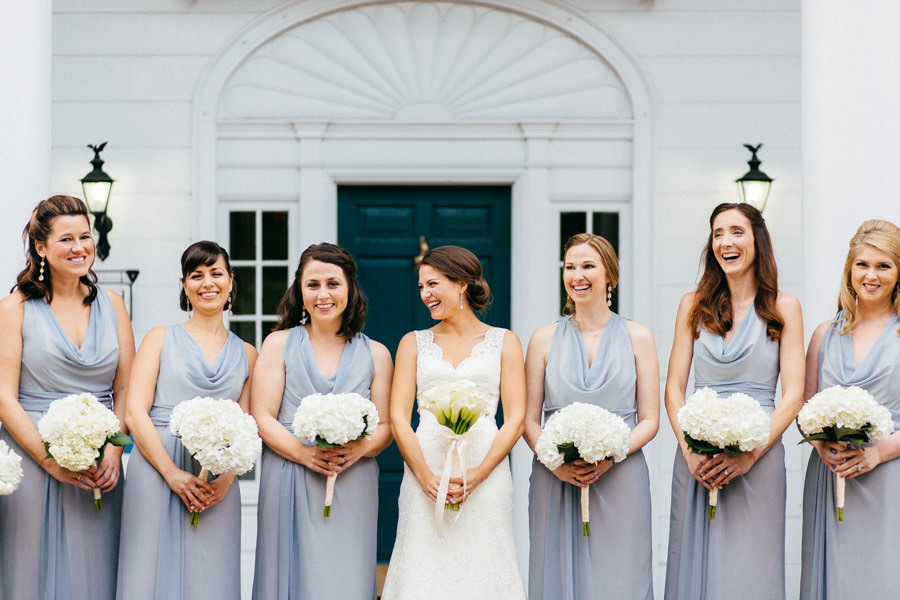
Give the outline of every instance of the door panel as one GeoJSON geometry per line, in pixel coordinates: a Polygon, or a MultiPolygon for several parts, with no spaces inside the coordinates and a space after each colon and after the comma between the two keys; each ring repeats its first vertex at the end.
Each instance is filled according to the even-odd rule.
{"type": "MultiPolygon", "coordinates": [[[[430,328],[434,322],[419,298],[414,258],[420,252],[419,239],[423,235],[430,248],[450,244],[462,246],[474,252],[480,259],[493,296],[492,306],[480,317],[494,326],[509,327],[510,311],[510,208],[511,190],[509,186],[338,186],[338,243],[353,254],[359,265],[358,279],[369,301],[369,309],[365,332],[373,339],[385,344],[393,355],[401,337],[410,330],[430,328]]],[[[389,561],[396,533],[398,493],[403,471],[403,461],[396,444],[392,443],[378,458],[380,470],[379,487],[378,562],[389,561]]],[[[413,412],[413,428],[417,425],[417,413],[413,412]]]]}

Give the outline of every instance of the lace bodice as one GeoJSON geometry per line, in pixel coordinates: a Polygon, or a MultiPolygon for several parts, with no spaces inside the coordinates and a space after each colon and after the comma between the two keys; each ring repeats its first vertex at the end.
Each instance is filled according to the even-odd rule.
{"type": "Polygon", "coordinates": [[[466,379],[477,384],[485,394],[489,394],[491,398],[490,415],[495,416],[499,397],[501,354],[506,329],[494,327],[488,330],[483,339],[474,346],[469,355],[455,367],[443,357],[443,349],[434,342],[434,333],[430,330],[420,330],[415,332],[418,352],[416,377],[418,391],[426,390],[435,383],[441,381],[466,379]]]}

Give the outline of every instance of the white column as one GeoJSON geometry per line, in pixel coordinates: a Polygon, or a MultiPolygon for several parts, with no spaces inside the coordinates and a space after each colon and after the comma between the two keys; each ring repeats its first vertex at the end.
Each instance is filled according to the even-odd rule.
{"type": "Polygon", "coordinates": [[[35,204],[49,195],[51,136],[52,0],[30,0],[4,3],[0,27],[0,88],[2,96],[0,107],[0,180],[2,187],[0,206],[4,214],[0,222],[0,257],[0,297],[4,296],[15,280],[15,275],[25,266],[21,234],[35,204]]]}
{"type": "Polygon", "coordinates": [[[900,4],[893,0],[873,0],[863,3],[802,0],[802,24],[803,228],[803,309],[807,332],[835,312],[839,281],[850,238],[862,221],[869,218],[884,218],[900,225],[900,194],[898,188],[900,145],[900,25],[900,4]]]}

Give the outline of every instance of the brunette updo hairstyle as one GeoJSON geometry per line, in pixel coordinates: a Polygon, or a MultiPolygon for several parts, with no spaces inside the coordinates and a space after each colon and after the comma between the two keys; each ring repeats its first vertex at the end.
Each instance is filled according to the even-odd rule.
{"type": "MultiPolygon", "coordinates": [[[[191,311],[191,306],[184,289],[183,284],[186,277],[200,266],[211,267],[221,256],[224,260],[227,272],[233,277],[233,271],[228,252],[216,242],[210,241],[199,241],[188,246],[181,256],[182,286],[179,299],[180,308],[184,311],[191,311]]],[[[232,281],[231,291],[224,307],[225,312],[232,308],[236,288],[236,283],[232,281]]]]}
{"type": "MultiPolygon", "coordinates": [[[[834,322],[834,326],[843,334],[849,334],[856,318],[856,294],[852,286],[851,275],[852,267],[859,253],[867,246],[880,250],[890,256],[896,268],[900,271],[900,229],[890,221],[879,219],[871,219],[862,223],[849,242],[849,248],[842,275],[842,280],[838,303],[838,310],[842,312],[842,316],[834,322]]],[[[900,281],[894,283],[891,300],[894,311],[900,319],[900,281]]],[[[896,332],[900,335],[900,329],[896,332]]]]}
{"type": "MultiPolygon", "coordinates": [[[[586,244],[596,251],[600,257],[600,261],[606,272],[606,279],[613,290],[617,287],[619,275],[619,266],[617,256],[615,250],[610,242],[605,238],[598,235],[587,233],[579,233],[570,237],[563,247],[563,251],[564,257],[569,250],[573,247],[586,244]]],[[[575,305],[571,298],[567,297],[564,309],[564,314],[575,314],[575,305]]]]}
{"type": "Polygon", "coordinates": [[[470,251],[459,246],[447,245],[434,248],[426,253],[418,267],[417,271],[424,265],[428,265],[440,272],[452,281],[465,283],[467,286],[465,295],[470,307],[477,312],[483,312],[489,305],[492,299],[489,286],[483,277],[482,265],[476,256],[470,251]]]}
{"type": "Polygon", "coordinates": [[[320,243],[309,246],[301,255],[299,264],[292,283],[283,297],[278,307],[279,322],[273,330],[277,331],[294,327],[300,324],[303,317],[302,278],[305,266],[312,260],[336,265],[342,269],[348,286],[348,296],[347,305],[341,317],[341,327],[338,333],[349,341],[364,328],[368,306],[367,301],[357,281],[357,266],[351,254],[345,249],[330,243],[320,243]]]}
{"type": "MultiPolygon", "coordinates": [[[[10,291],[18,289],[26,299],[46,298],[48,302],[52,301],[53,294],[50,268],[44,268],[43,281],[39,281],[41,258],[36,249],[36,242],[46,243],[56,218],[62,216],[83,216],[90,229],[90,221],[87,207],[81,199],[65,195],[55,195],[38,203],[23,231],[23,243],[25,247],[26,266],[17,276],[16,283],[10,291]]],[[[80,278],[80,282],[88,288],[88,293],[84,299],[84,305],[90,305],[97,296],[97,276],[90,268],[88,274],[80,278]]]]}
{"type": "Polygon", "coordinates": [[[754,273],[757,284],[757,291],[754,301],[754,307],[759,318],[766,323],[767,335],[772,341],[780,341],[785,321],[775,306],[778,292],[778,277],[772,242],[763,217],[759,210],[747,203],[722,203],[714,209],[709,219],[710,231],[707,243],[703,251],[704,270],[695,292],[692,306],[688,318],[688,324],[697,339],[701,327],[723,337],[733,326],[733,315],[730,292],[725,275],[713,251],[713,229],[715,220],[721,213],[731,210],[738,210],[749,222],[753,233],[755,254],[754,273]]]}

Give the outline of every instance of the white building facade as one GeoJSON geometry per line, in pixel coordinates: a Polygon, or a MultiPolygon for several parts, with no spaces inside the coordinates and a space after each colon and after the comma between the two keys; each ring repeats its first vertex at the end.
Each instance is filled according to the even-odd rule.
{"type": "MultiPolygon", "coordinates": [[[[342,186],[506,186],[510,197],[509,325],[523,339],[558,315],[560,233],[580,219],[588,229],[613,214],[622,269],[617,310],[654,330],[664,376],[679,297],[693,288],[713,206],[736,199],[734,180],[746,171],[744,143],[762,143],[763,170],[776,179],[766,212],[781,270],[781,287],[817,309],[805,313],[807,330],[829,315],[847,240],[862,218],[900,216],[885,194],[890,183],[876,178],[865,200],[847,209],[847,219],[828,221],[851,191],[843,181],[808,180],[818,190],[815,202],[801,195],[801,177],[832,172],[831,156],[820,152],[800,170],[806,142],[821,145],[862,137],[886,149],[889,138],[873,124],[868,138],[858,130],[834,133],[806,115],[836,118],[851,110],[825,94],[837,65],[850,73],[852,60],[827,62],[807,46],[824,47],[834,25],[847,19],[837,8],[780,0],[482,0],[475,2],[403,2],[336,0],[58,0],[33,3],[23,19],[45,33],[52,19],[52,50],[29,38],[36,65],[52,51],[52,73],[27,89],[22,106],[37,106],[52,84],[52,152],[23,132],[39,175],[8,202],[20,219],[3,227],[6,256],[20,256],[17,239],[31,206],[48,192],[77,194],[91,155],[84,145],[108,140],[105,168],[116,181],[110,206],[112,251],[103,268],[141,270],[132,292],[136,339],[156,325],[178,321],[178,256],[191,241],[212,238],[233,251],[246,304],[233,325],[248,341],[258,343],[272,319],[271,300],[287,287],[301,250],[313,242],[339,241],[343,225],[339,202],[342,186]],[[276,251],[264,242],[278,238],[276,251]]],[[[671,467],[675,443],[663,409],[659,435],[647,448],[653,498],[654,584],[660,598],[665,571],[671,467]]],[[[799,588],[801,486],[806,453],[788,432],[787,595],[799,588]]],[[[531,454],[523,442],[513,451],[517,533],[523,572],[527,570],[527,491],[531,454]]],[[[255,529],[255,488],[244,481],[244,587],[249,590],[255,529]]],[[[847,53],[865,29],[858,23],[847,32],[847,53]]],[[[10,284],[21,263],[5,260],[3,275],[10,284]]],[[[897,23],[896,10],[884,5],[881,23],[897,23]]],[[[896,50],[888,30],[876,41],[896,50]]],[[[888,91],[895,107],[900,88],[896,81],[888,91]]],[[[17,74],[4,71],[3,84],[17,81],[17,74]]]]}

